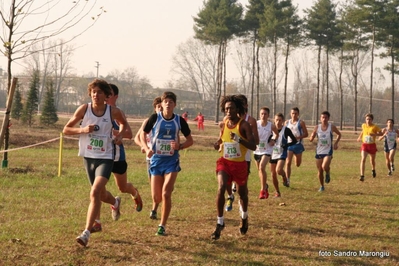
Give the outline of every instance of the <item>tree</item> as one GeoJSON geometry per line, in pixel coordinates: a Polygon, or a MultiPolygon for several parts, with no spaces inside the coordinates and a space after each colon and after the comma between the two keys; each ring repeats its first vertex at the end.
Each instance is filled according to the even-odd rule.
{"type": "Polygon", "coordinates": [[[176,53],[172,59],[172,71],[180,76],[180,82],[185,84],[189,89],[197,92],[203,106],[206,99],[214,98],[212,94],[216,85],[217,61],[217,49],[213,46],[206,45],[204,41],[191,38],[178,46],[176,53]]]}
{"type": "Polygon", "coordinates": [[[336,23],[336,16],[335,5],[329,0],[319,0],[309,9],[304,9],[307,16],[305,20],[306,34],[308,39],[313,41],[318,48],[318,62],[317,77],[316,114],[319,114],[319,108],[320,100],[319,102],[320,88],[320,79],[321,57],[321,53],[323,46],[326,50],[326,83],[327,89],[326,96],[327,96],[326,103],[326,107],[328,110],[328,106],[329,98],[328,100],[329,90],[328,88],[329,84],[329,59],[328,61],[330,49],[335,48],[337,41],[335,36],[339,36],[339,32],[336,23]]]}
{"type": "MultiPolygon", "coordinates": [[[[260,23],[260,19],[263,14],[265,9],[265,5],[263,0],[249,0],[249,5],[247,5],[247,11],[243,22],[244,26],[244,30],[247,32],[246,37],[252,44],[252,62],[251,81],[250,85],[251,89],[251,103],[254,103],[253,99],[255,83],[256,81],[256,110],[259,110],[260,106],[259,102],[260,84],[260,71],[259,56],[260,44],[259,35],[260,23]]],[[[251,104],[251,114],[253,117],[255,104],[251,104]]]]}
{"type": "Polygon", "coordinates": [[[383,38],[383,45],[387,50],[380,55],[383,57],[390,57],[390,62],[385,67],[386,70],[390,71],[391,77],[391,112],[392,110],[391,118],[395,120],[395,75],[399,74],[399,69],[396,63],[399,59],[399,12],[398,8],[399,2],[398,0],[390,0],[385,7],[385,12],[383,20],[383,26],[384,28],[381,33],[381,37],[383,38]]]}
{"type": "Polygon", "coordinates": [[[218,45],[217,83],[215,96],[216,100],[216,115],[215,122],[218,122],[219,116],[219,104],[222,91],[222,81],[224,84],[224,92],[226,87],[226,54],[228,41],[235,35],[239,35],[242,31],[241,23],[241,19],[243,12],[242,6],[235,0],[209,0],[204,2],[204,6],[194,18],[195,26],[194,24],[195,38],[202,40],[211,45],[218,45]]]}
{"type": "Polygon", "coordinates": [[[260,40],[263,46],[269,44],[274,48],[273,55],[273,79],[272,99],[273,104],[272,111],[276,115],[277,91],[277,61],[278,45],[278,41],[282,36],[282,7],[278,1],[279,0],[265,0],[265,8],[264,12],[260,18],[260,31],[259,29],[260,40]]]}
{"type": "Polygon", "coordinates": [[[30,83],[28,95],[23,111],[22,117],[22,121],[23,123],[27,123],[30,128],[34,122],[34,117],[37,112],[38,102],[38,95],[40,83],[40,72],[37,70],[33,72],[32,77],[30,83]]]}
{"type": "Polygon", "coordinates": [[[58,119],[57,110],[55,106],[54,88],[54,84],[52,80],[47,80],[46,83],[46,92],[44,100],[44,102],[40,119],[41,124],[48,125],[46,126],[53,125],[58,121],[58,119]]]}
{"type": "MultiPolygon", "coordinates": [[[[38,50],[32,50],[35,44],[43,42],[43,40],[51,39],[62,34],[72,32],[72,37],[67,41],[69,42],[75,39],[94,25],[97,20],[105,11],[102,6],[94,15],[89,15],[97,5],[97,1],[77,0],[70,2],[68,6],[60,5],[60,1],[56,0],[44,0],[40,1],[28,0],[8,0],[2,2],[0,6],[0,26],[2,30],[0,34],[0,53],[7,57],[7,83],[8,95],[10,89],[12,77],[12,65],[14,61],[24,58],[33,53],[41,52],[38,50]],[[91,18],[91,22],[85,26],[85,18],[91,18]],[[75,29],[77,25],[81,25],[79,30],[75,29]]],[[[3,161],[7,162],[8,155],[6,151],[3,156],[3,161]]],[[[40,50],[52,48],[50,47],[45,47],[40,50]]],[[[7,135],[2,133],[0,136],[7,135]]],[[[8,126],[6,130],[8,134],[8,126]]],[[[0,142],[4,142],[1,138],[0,142]]],[[[4,146],[7,147],[8,143],[4,146]]]]}
{"type": "Polygon", "coordinates": [[[283,32],[282,38],[285,42],[286,47],[285,52],[285,75],[284,88],[283,113],[286,114],[287,96],[288,72],[288,60],[292,47],[300,46],[301,38],[301,26],[303,22],[299,17],[297,13],[298,13],[298,9],[292,5],[292,0],[286,0],[282,2],[282,34],[283,32]]]}
{"type": "Polygon", "coordinates": [[[18,120],[21,118],[22,114],[23,106],[22,102],[22,98],[20,90],[18,84],[16,89],[13,101],[12,109],[11,114],[11,118],[18,120]]]}

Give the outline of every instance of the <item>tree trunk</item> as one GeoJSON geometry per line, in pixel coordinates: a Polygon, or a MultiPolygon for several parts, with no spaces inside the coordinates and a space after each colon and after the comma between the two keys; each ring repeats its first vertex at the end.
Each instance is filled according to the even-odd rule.
{"type": "Polygon", "coordinates": [[[316,98],[316,112],[314,115],[314,119],[313,124],[317,124],[317,119],[319,112],[319,103],[320,85],[320,77],[321,59],[321,45],[319,45],[318,54],[318,62],[317,77],[317,81],[316,98]]]}
{"type": "Polygon", "coordinates": [[[343,67],[344,63],[343,52],[343,48],[341,48],[341,54],[340,65],[339,82],[340,100],[340,130],[343,130],[343,118],[344,120],[343,113],[343,92],[342,81],[343,67]]]}
{"type": "Polygon", "coordinates": [[[329,48],[327,45],[326,52],[326,110],[329,110],[329,48]]]}
{"type": "Polygon", "coordinates": [[[394,82],[395,70],[395,58],[393,49],[394,45],[394,36],[392,36],[392,40],[391,55],[391,104],[392,118],[395,122],[395,111],[394,113],[395,105],[395,86],[394,82]]]}
{"type": "Polygon", "coordinates": [[[371,67],[370,76],[370,87],[369,104],[369,112],[372,113],[372,108],[373,90],[373,70],[374,58],[375,40],[375,26],[373,26],[372,44],[371,51],[371,64],[370,69],[371,67]]]}
{"type": "Polygon", "coordinates": [[[287,44],[286,49],[285,66],[285,76],[284,89],[284,93],[283,110],[284,114],[286,114],[287,96],[287,92],[288,74],[288,61],[290,46],[288,41],[287,44]]]}
{"type": "Polygon", "coordinates": [[[276,84],[277,60],[277,38],[275,33],[274,40],[274,60],[273,65],[274,63],[273,74],[273,114],[276,114],[277,106],[277,88],[276,84]]]}

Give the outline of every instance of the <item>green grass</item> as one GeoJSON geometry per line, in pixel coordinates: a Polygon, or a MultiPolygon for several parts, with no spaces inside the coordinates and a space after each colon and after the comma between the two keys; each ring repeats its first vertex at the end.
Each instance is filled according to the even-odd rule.
{"type": "MultiPolygon", "coordinates": [[[[319,193],[313,146],[307,143],[301,167],[293,167],[290,189],[280,185],[282,197],[277,199],[258,200],[260,184],[253,161],[249,181],[249,231],[244,237],[239,234],[239,218],[237,202],[235,202],[233,211],[225,214],[226,227],[218,241],[211,241],[210,236],[216,224],[216,207],[215,202],[217,187],[215,164],[218,155],[210,145],[217,135],[217,128],[208,125],[206,133],[193,132],[197,145],[181,154],[182,170],[179,174],[173,195],[173,207],[168,223],[166,237],[155,237],[158,221],[148,219],[151,203],[150,188],[146,175],[144,156],[134,145],[127,143],[128,150],[129,178],[139,189],[144,202],[143,212],[135,212],[129,195],[122,194],[122,216],[118,222],[112,221],[109,206],[102,205],[103,232],[92,235],[88,248],[82,248],[74,240],[84,227],[89,199],[89,184],[87,180],[81,158],[77,156],[77,143],[71,140],[64,152],[62,177],[57,177],[58,151],[56,142],[53,147],[25,149],[9,153],[9,168],[0,171],[0,265],[236,265],[399,265],[399,252],[398,237],[399,233],[398,204],[399,171],[387,178],[382,149],[377,153],[377,178],[372,179],[369,161],[366,166],[366,179],[364,183],[359,181],[360,144],[355,142],[355,134],[347,133],[332,161],[331,180],[324,193],[319,193]],[[334,252],[363,251],[389,252],[390,257],[356,257],[334,256],[334,252]],[[319,256],[320,251],[331,252],[331,256],[319,256]]],[[[119,194],[115,183],[112,179],[106,187],[115,195],[119,194]]],[[[275,193],[267,169],[271,196],[275,193]]]]}

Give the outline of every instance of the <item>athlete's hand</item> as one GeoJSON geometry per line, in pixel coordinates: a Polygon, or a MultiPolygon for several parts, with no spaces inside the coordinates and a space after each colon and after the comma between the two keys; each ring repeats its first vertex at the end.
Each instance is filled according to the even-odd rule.
{"type": "Polygon", "coordinates": [[[152,149],[148,149],[146,153],[147,158],[151,158],[152,157],[154,153],[152,149]]]}
{"type": "Polygon", "coordinates": [[[171,143],[171,148],[174,150],[179,150],[180,143],[176,141],[172,140],[171,143]]]}
{"type": "Polygon", "coordinates": [[[82,128],[81,131],[81,133],[92,133],[94,131],[95,125],[93,124],[89,124],[91,125],[87,125],[87,126],[82,128]]]}

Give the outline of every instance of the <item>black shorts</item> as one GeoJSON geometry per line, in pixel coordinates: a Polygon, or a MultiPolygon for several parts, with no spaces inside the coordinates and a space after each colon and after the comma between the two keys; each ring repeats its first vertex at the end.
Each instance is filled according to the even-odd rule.
{"type": "Polygon", "coordinates": [[[286,158],[280,158],[278,159],[270,159],[269,163],[272,164],[278,164],[276,163],[280,160],[284,160],[285,162],[286,158]]]}
{"type": "Polygon", "coordinates": [[[112,168],[112,173],[121,174],[122,174],[126,173],[127,169],[127,162],[125,161],[114,161],[113,170],[112,168]]]}
{"type": "Polygon", "coordinates": [[[261,154],[263,155],[254,154],[254,157],[255,161],[260,162],[263,156],[268,156],[269,157],[272,155],[268,154],[261,154]]]}

